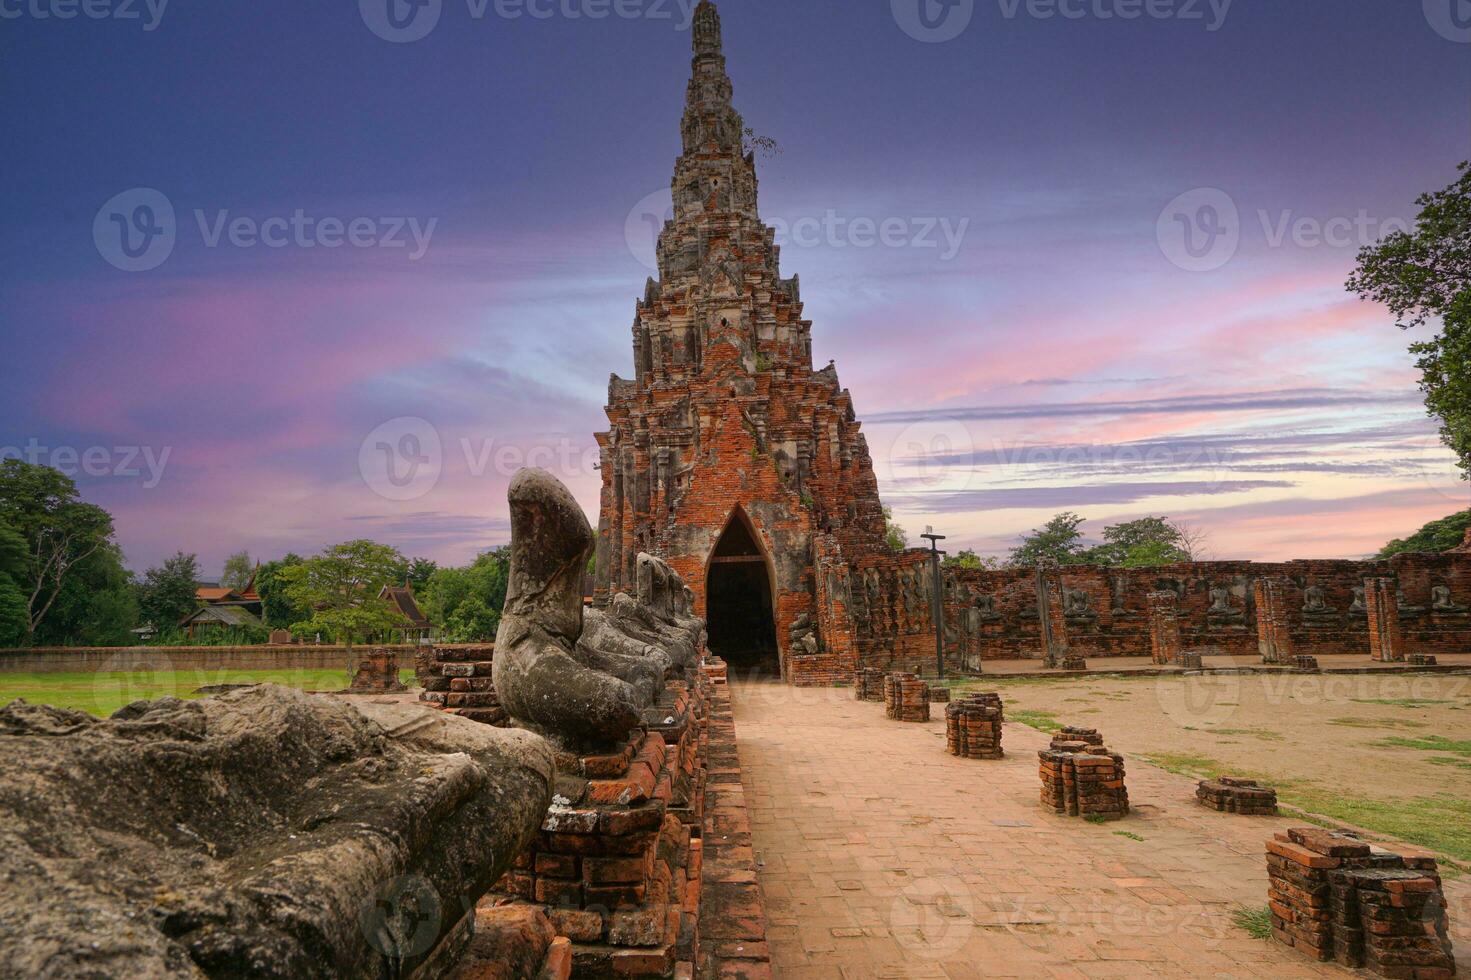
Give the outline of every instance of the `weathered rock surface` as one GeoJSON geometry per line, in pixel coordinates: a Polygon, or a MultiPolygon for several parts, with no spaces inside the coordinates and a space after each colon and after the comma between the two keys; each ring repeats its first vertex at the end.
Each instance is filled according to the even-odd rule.
{"type": "Polygon", "coordinates": [[[169,699],[130,705],[108,720],[17,701],[0,710],[0,977],[397,977],[439,960],[463,933],[475,903],[533,836],[550,801],[553,769],[551,746],[531,733],[502,731],[409,705],[354,705],[264,685],[190,703],[169,699]]]}

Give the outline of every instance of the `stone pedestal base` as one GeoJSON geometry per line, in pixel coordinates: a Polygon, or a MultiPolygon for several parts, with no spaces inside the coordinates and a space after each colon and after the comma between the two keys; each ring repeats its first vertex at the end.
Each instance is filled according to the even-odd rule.
{"type": "Polygon", "coordinates": [[[492,680],[494,645],[481,645],[446,645],[427,648],[416,657],[416,672],[424,693],[420,696],[422,701],[473,721],[504,727],[509,720],[498,699],[492,680]]]}

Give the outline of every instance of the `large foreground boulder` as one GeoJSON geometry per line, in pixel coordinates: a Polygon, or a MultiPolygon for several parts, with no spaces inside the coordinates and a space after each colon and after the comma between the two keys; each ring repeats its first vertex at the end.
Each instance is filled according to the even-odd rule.
{"type": "Polygon", "coordinates": [[[108,720],[17,701],[0,710],[0,975],[34,977],[395,977],[437,973],[473,915],[474,905],[530,840],[550,804],[553,764],[550,746],[532,733],[500,730],[409,705],[369,705],[361,710],[341,700],[265,685],[191,703],[170,699],[132,705],[108,720]]]}

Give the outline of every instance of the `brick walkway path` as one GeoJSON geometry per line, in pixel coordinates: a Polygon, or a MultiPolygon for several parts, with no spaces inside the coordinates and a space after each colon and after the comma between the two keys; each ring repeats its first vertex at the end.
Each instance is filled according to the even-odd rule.
{"type": "MultiPolygon", "coordinates": [[[[1310,963],[1292,951],[1249,937],[1231,922],[1233,908],[1266,904],[1265,839],[1299,820],[1224,816],[1193,805],[1194,782],[1131,760],[1128,783],[1137,812],[1124,822],[1097,826],[1040,810],[1036,751],[1047,738],[1026,726],[1007,724],[1005,762],[957,760],[945,754],[942,720],[923,725],[887,721],[880,704],[855,702],[848,690],[799,690],[775,684],[733,683],[737,736],[762,891],[766,897],[772,962],[778,978],[896,978],[1205,976],[1227,978],[1350,976],[1350,972],[1310,963]]],[[[1463,971],[1471,948],[1471,886],[1462,880],[1446,886],[1463,971]]]]}

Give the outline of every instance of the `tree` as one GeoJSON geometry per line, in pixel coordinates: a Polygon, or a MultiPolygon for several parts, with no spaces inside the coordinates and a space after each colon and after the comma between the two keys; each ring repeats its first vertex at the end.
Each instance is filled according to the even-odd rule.
{"type": "Polygon", "coordinates": [[[232,554],[226,558],[220,580],[220,586],[236,590],[242,589],[249,583],[254,571],[254,567],[247,551],[243,550],[232,554]]]}
{"type": "Polygon", "coordinates": [[[264,622],[270,628],[290,629],[291,624],[309,617],[309,611],[295,606],[285,595],[286,584],[280,576],[284,569],[304,563],[304,559],[294,553],[289,553],[281,559],[261,564],[256,573],[256,589],[262,600],[264,622]]]}
{"type": "Polygon", "coordinates": [[[1001,567],[1001,561],[991,556],[979,556],[974,550],[966,549],[946,557],[942,563],[942,567],[956,569],[981,569],[994,570],[1001,567]]]}
{"type": "Polygon", "coordinates": [[[508,583],[509,554],[507,549],[502,548],[481,553],[470,566],[439,568],[430,579],[423,598],[423,608],[430,619],[443,627],[445,637],[454,642],[493,642],[504,605],[508,583]]]}
{"type": "Polygon", "coordinates": [[[1442,553],[1463,543],[1467,528],[1471,526],[1471,510],[1466,510],[1426,524],[1418,531],[1406,539],[1397,539],[1390,542],[1379,552],[1378,557],[1384,559],[1400,553],[1442,553]]]}
{"type": "Polygon", "coordinates": [[[1394,314],[1401,329],[1417,328],[1437,318],[1444,328],[1436,338],[1412,345],[1411,351],[1418,355],[1428,414],[1441,420],[1441,438],[1456,454],[1463,474],[1471,478],[1471,161],[1460,164],[1460,178],[1444,190],[1422,195],[1416,202],[1420,210],[1414,230],[1393,233],[1360,251],[1357,266],[1346,287],[1363,298],[1383,304],[1394,314]]]}
{"type": "Polygon", "coordinates": [[[1195,523],[1183,520],[1175,520],[1168,522],[1176,533],[1178,547],[1188,556],[1187,560],[1192,562],[1212,561],[1209,532],[1195,523]]]}
{"type": "Polygon", "coordinates": [[[26,604],[25,643],[31,644],[71,579],[98,552],[116,547],[112,540],[113,525],[111,516],[102,508],[81,502],[73,480],[54,469],[10,458],[0,461],[0,520],[26,541],[26,563],[16,583],[26,604]]]}
{"type": "Polygon", "coordinates": [[[1103,545],[1087,550],[1081,557],[1088,564],[1132,568],[1152,567],[1190,561],[1190,555],[1183,545],[1180,532],[1166,517],[1146,517],[1105,528],[1103,545]]]}
{"type": "Polygon", "coordinates": [[[414,558],[409,563],[402,579],[417,593],[424,591],[438,566],[433,560],[422,558],[414,558]]]}
{"type": "Polygon", "coordinates": [[[143,619],[161,633],[167,633],[175,629],[180,621],[199,608],[197,596],[199,577],[199,566],[195,555],[178,552],[160,566],[148,569],[138,589],[138,610],[143,619]]]}
{"type": "Polygon", "coordinates": [[[303,612],[304,618],[290,626],[299,635],[324,634],[352,646],[354,642],[406,626],[407,622],[394,606],[379,597],[384,586],[397,583],[400,570],[405,566],[405,559],[395,548],[360,539],[330,547],[320,555],[281,569],[278,574],[288,601],[303,612]]]}
{"type": "Polygon", "coordinates": [[[1036,566],[1040,564],[1073,565],[1081,563],[1083,559],[1082,535],[1079,529],[1085,519],[1072,512],[1064,512],[1052,518],[1041,528],[1035,529],[1010,553],[1009,564],[1014,567],[1036,566]]]}
{"type": "Polygon", "coordinates": [[[0,647],[14,646],[24,641],[28,622],[27,607],[20,583],[26,567],[27,548],[25,538],[5,523],[0,522],[0,647]]]}
{"type": "Polygon", "coordinates": [[[886,544],[891,551],[897,552],[905,550],[908,545],[907,531],[892,520],[893,515],[891,507],[883,506],[883,513],[885,524],[885,532],[886,544]]]}

